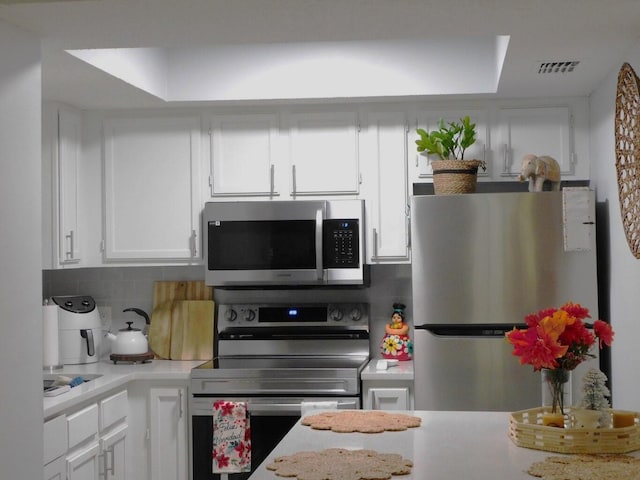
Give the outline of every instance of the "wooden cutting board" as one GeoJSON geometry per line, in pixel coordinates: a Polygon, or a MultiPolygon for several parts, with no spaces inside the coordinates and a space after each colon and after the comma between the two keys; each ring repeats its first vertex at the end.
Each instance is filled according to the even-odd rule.
{"type": "Polygon", "coordinates": [[[154,283],[153,308],[149,330],[149,346],[158,358],[181,360],[207,360],[213,358],[213,320],[214,316],[213,289],[207,286],[201,281],[160,281],[154,283]],[[186,302],[194,301],[193,306],[186,302]]]}
{"type": "Polygon", "coordinates": [[[153,309],[168,301],[175,300],[213,300],[213,291],[212,287],[206,286],[203,281],[155,281],[153,288],[153,309]]]}
{"type": "Polygon", "coordinates": [[[171,324],[170,359],[175,360],[207,360],[213,358],[213,335],[214,313],[214,302],[209,300],[178,300],[173,302],[171,324]]]}
{"type": "Polygon", "coordinates": [[[152,312],[148,335],[149,348],[153,351],[157,358],[166,359],[170,358],[171,321],[173,302],[174,301],[170,300],[158,305],[152,312]]]}

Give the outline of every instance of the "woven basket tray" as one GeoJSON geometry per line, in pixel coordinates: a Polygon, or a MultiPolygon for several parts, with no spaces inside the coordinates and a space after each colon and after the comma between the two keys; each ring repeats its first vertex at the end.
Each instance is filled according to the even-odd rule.
{"type": "Polygon", "coordinates": [[[582,429],[576,428],[559,428],[542,425],[542,418],[544,412],[542,408],[518,411],[510,414],[509,425],[509,436],[516,445],[523,447],[560,453],[575,453],[579,454],[598,453],[626,453],[640,449],[640,413],[635,413],[635,425],[627,427],[615,428],[582,429]]]}

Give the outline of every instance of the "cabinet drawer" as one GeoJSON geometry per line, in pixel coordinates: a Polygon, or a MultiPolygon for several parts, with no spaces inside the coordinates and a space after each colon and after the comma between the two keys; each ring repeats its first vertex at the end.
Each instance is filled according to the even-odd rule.
{"type": "Polygon", "coordinates": [[[43,434],[44,438],[44,453],[43,464],[45,465],[66,453],[68,447],[67,432],[67,424],[65,415],[61,415],[44,423],[44,430],[43,434]]]}
{"type": "Polygon", "coordinates": [[[128,412],[128,400],[127,391],[124,390],[100,401],[100,431],[103,431],[126,419],[128,412]]]}
{"type": "Polygon", "coordinates": [[[67,425],[69,449],[71,449],[77,445],[89,439],[97,437],[98,432],[98,404],[93,404],[79,411],[67,416],[67,425]]]}

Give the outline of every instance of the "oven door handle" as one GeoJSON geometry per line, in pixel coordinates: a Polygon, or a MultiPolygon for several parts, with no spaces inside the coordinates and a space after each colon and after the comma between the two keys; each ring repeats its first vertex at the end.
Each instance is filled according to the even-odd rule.
{"type": "MultiPolygon", "coordinates": [[[[289,414],[301,415],[302,405],[300,402],[284,403],[258,403],[251,400],[248,405],[249,414],[256,415],[289,414]]],[[[358,403],[357,399],[342,399],[337,401],[338,405],[338,408],[345,409],[358,409],[358,403]]]]}

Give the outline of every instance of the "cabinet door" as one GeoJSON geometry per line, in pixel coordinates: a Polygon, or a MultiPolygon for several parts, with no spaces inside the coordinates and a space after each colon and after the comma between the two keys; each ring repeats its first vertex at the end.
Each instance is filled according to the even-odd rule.
{"type": "Polygon", "coordinates": [[[108,119],[104,124],[105,144],[105,237],[104,256],[106,261],[121,260],[151,260],[156,259],[179,260],[193,259],[200,255],[197,246],[198,217],[201,206],[198,196],[200,130],[198,117],[153,117],[108,119]]]}
{"type": "Polygon", "coordinates": [[[362,151],[368,159],[363,169],[366,174],[362,190],[367,192],[367,207],[368,243],[367,250],[370,254],[369,263],[404,262],[409,261],[409,227],[408,204],[407,171],[407,124],[406,115],[402,112],[383,112],[369,115],[368,127],[362,143],[362,151]]]}
{"type": "Polygon", "coordinates": [[[186,480],[188,475],[187,458],[187,429],[186,406],[186,388],[150,388],[149,400],[151,448],[150,453],[151,479],[156,480],[186,480]]]}
{"type": "Polygon", "coordinates": [[[259,115],[218,115],[211,118],[210,138],[211,144],[211,175],[209,181],[211,189],[211,196],[268,196],[277,195],[275,180],[276,159],[278,148],[278,139],[277,116],[268,114],[259,115]]]}
{"type": "MultiPolygon", "coordinates": [[[[489,160],[489,138],[488,115],[486,111],[481,109],[466,109],[464,110],[438,111],[434,110],[420,113],[418,117],[418,127],[430,131],[438,129],[438,124],[441,118],[446,122],[455,122],[459,123],[462,118],[468,115],[472,123],[476,123],[476,141],[465,151],[464,159],[468,160],[475,159],[484,161],[489,163],[486,171],[479,169],[478,176],[487,176],[491,170],[491,166],[489,160]]],[[[410,143],[414,157],[414,170],[417,174],[412,175],[414,179],[431,178],[433,173],[429,160],[438,160],[437,155],[430,158],[417,152],[415,141],[418,137],[417,133],[414,131],[410,143]]]]}
{"type": "Polygon", "coordinates": [[[126,480],[127,454],[127,440],[128,426],[124,424],[108,434],[102,436],[100,441],[102,465],[101,466],[101,475],[104,480],[126,480]]]}
{"type": "Polygon", "coordinates": [[[517,176],[520,172],[522,158],[527,154],[544,155],[550,156],[558,161],[563,175],[572,175],[574,171],[571,152],[572,121],[569,107],[538,107],[536,108],[504,108],[499,111],[501,160],[500,165],[500,175],[509,177],[517,176]]]}
{"type": "Polygon", "coordinates": [[[58,204],[58,258],[60,264],[68,264],[80,262],[80,237],[78,215],[78,185],[81,145],[81,122],[79,114],[69,109],[60,108],[57,115],[58,125],[57,172],[58,204]]]}
{"type": "Polygon", "coordinates": [[[374,410],[411,410],[410,393],[408,388],[371,388],[369,391],[369,397],[371,400],[371,405],[368,407],[374,410]]]}
{"type": "Polygon", "coordinates": [[[44,466],[44,480],[66,480],[66,467],[65,458],[66,457],[62,456],[54,460],[44,466]]]}
{"type": "Polygon", "coordinates": [[[99,480],[99,458],[100,448],[97,441],[82,449],[77,450],[67,456],[67,480],[99,480]]]}
{"type": "Polygon", "coordinates": [[[343,194],[359,194],[358,136],[357,117],[355,113],[334,112],[336,113],[316,113],[294,114],[290,115],[290,142],[291,176],[290,192],[291,196],[304,195],[343,194]]]}

